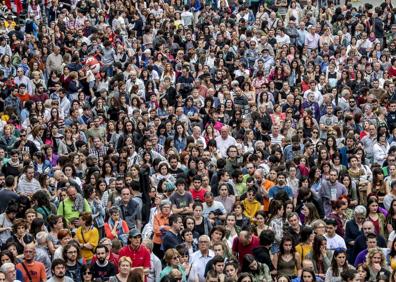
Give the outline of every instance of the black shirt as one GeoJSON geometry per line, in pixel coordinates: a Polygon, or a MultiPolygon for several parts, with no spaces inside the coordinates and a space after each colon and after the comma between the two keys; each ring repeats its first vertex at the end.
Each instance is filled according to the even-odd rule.
{"type": "Polygon", "coordinates": [[[116,272],[115,267],[112,263],[108,261],[103,265],[98,265],[99,261],[98,260],[92,265],[91,269],[94,280],[95,279],[101,278],[101,281],[108,281],[110,277],[116,275],[116,272]]]}
{"type": "Polygon", "coordinates": [[[0,202],[0,213],[3,213],[6,209],[9,203],[9,202],[13,200],[18,201],[19,197],[15,192],[9,190],[4,188],[5,189],[0,190],[0,199],[2,199],[0,202]]]}

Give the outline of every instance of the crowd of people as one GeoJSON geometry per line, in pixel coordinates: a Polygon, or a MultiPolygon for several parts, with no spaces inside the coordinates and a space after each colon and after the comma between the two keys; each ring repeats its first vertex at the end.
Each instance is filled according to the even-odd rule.
{"type": "Polygon", "coordinates": [[[390,0],[370,4],[333,0],[249,0],[146,0],[90,0],[8,1],[0,6],[0,282],[264,282],[337,282],[396,282],[396,10],[390,0]]]}

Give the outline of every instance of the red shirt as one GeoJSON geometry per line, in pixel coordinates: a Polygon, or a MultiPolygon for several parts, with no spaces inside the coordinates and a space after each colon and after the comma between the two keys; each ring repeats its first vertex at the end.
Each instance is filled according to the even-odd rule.
{"type": "Polygon", "coordinates": [[[148,249],[142,245],[135,250],[129,245],[124,247],[120,250],[118,254],[120,258],[124,256],[131,258],[132,262],[132,267],[139,267],[150,268],[151,264],[150,255],[150,253],[148,249]]]}
{"type": "Polygon", "coordinates": [[[233,253],[238,253],[238,257],[240,265],[242,265],[244,256],[248,254],[253,254],[252,250],[260,245],[260,242],[258,237],[254,235],[252,235],[252,237],[251,241],[249,245],[245,246],[240,242],[239,237],[234,238],[232,248],[233,253]]]}
{"type": "Polygon", "coordinates": [[[194,202],[197,198],[198,199],[202,202],[204,202],[204,196],[207,191],[206,190],[202,188],[198,191],[193,188],[192,189],[191,187],[190,192],[192,195],[194,202]]]}

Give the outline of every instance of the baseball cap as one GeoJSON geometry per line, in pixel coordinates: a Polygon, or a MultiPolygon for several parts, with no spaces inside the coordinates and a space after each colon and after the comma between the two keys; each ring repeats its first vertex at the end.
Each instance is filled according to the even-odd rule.
{"type": "Polygon", "coordinates": [[[141,232],[137,229],[135,228],[131,230],[130,229],[129,236],[130,237],[134,237],[141,236],[141,232]]]}

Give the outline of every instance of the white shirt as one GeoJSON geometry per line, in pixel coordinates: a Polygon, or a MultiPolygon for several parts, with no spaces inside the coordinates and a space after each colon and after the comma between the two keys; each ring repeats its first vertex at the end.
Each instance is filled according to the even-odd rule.
{"type": "Polygon", "coordinates": [[[202,255],[201,251],[197,250],[190,258],[190,262],[191,266],[190,274],[188,280],[190,282],[196,282],[197,277],[199,282],[205,282],[205,275],[204,277],[206,265],[214,256],[214,253],[211,249],[206,257],[202,256],[202,255]]]}
{"type": "Polygon", "coordinates": [[[327,249],[332,251],[336,249],[346,249],[346,245],[344,239],[340,236],[337,234],[335,234],[335,236],[331,238],[326,234],[324,235],[327,240],[327,249]]]}
{"type": "Polygon", "coordinates": [[[231,136],[229,136],[225,139],[222,138],[222,136],[219,136],[215,138],[215,139],[217,146],[217,147],[220,152],[222,157],[227,157],[227,149],[232,145],[236,145],[236,139],[231,136]]]}

